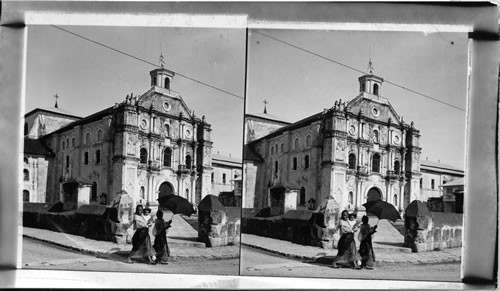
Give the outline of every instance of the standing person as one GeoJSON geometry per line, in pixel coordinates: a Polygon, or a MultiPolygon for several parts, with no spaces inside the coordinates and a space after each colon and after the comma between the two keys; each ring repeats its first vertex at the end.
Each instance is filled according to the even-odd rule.
{"type": "Polygon", "coordinates": [[[372,236],[376,231],[377,225],[371,228],[368,222],[369,220],[367,216],[362,216],[362,224],[360,228],[359,237],[360,244],[359,253],[361,257],[362,261],[362,267],[366,267],[368,269],[373,269],[374,265],[375,257],[372,244],[372,236]]]}
{"type": "Polygon", "coordinates": [[[132,239],[132,243],[133,247],[128,257],[128,262],[132,264],[132,258],[145,258],[149,264],[156,264],[153,259],[154,251],[151,245],[151,240],[149,234],[149,230],[148,223],[146,219],[143,214],[143,209],[142,205],[137,205],[133,220],[133,226],[135,231],[132,239]]]}
{"type": "Polygon", "coordinates": [[[156,214],[157,218],[154,225],[153,231],[154,237],[155,235],[154,243],[153,247],[156,252],[156,262],[163,264],[168,264],[168,259],[170,255],[170,251],[168,246],[167,237],[167,231],[171,226],[172,220],[165,222],[163,218],[163,212],[159,209],[156,214]]]}
{"type": "Polygon", "coordinates": [[[360,268],[361,264],[360,258],[356,247],[356,243],[354,239],[354,231],[357,231],[356,227],[353,229],[348,221],[348,212],[349,211],[345,210],[341,212],[341,217],[338,228],[339,228],[341,236],[338,243],[338,253],[333,262],[331,267],[338,268],[338,264],[344,264],[352,267],[358,269],[360,268]]]}

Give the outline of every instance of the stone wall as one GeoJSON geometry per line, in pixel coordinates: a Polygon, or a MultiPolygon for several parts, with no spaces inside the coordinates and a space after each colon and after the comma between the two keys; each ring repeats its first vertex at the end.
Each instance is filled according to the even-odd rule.
{"type": "Polygon", "coordinates": [[[405,230],[404,245],[411,248],[413,252],[425,252],[438,250],[442,250],[446,248],[462,247],[462,235],[463,227],[461,214],[449,213],[433,213],[432,217],[425,218],[425,221],[410,217],[406,217],[405,222],[405,230]]]}
{"type": "MultiPolygon", "coordinates": [[[[198,220],[198,240],[205,243],[207,247],[214,247],[238,244],[240,240],[241,208],[239,207],[223,207],[220,203],[220,206],[214,207],[211,209],[203,209],[203,207],[199,207],[198,220]]],[[[210,197],[212,195],[208,195],[205,199],[210,197]]]]}

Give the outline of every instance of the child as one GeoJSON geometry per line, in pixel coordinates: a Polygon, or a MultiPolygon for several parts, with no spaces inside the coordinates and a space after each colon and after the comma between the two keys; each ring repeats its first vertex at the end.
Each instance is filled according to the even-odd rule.
{"type": "Polygon", "coordinates": [[[165,222],[163,218],[163,212],[159,209],[156,214],[157,218],[154,225],[153,232],[155,238],[153,247],[156,252],[156,261],[161,264],[168,264],[168,257],[170,256],[170,252],[167,241],[167,229],[171,227],[172,220],[165,222]]]}
{"type": "Polygon", "coordinates": [[[377,226],[371,227],[368,223],[369,220],[367,216],[362,216],[362,224],[360,229],[359,238],[360,244],[359,253],[362,259],[362,267],[369,269],[373,269],[374,265],[375,257],[372,244],[372,235],[376,232],[377,226]]]}

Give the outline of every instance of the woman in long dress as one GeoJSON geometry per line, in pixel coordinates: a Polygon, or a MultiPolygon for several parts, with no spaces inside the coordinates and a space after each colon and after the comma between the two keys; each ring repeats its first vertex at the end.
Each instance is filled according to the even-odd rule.
{"type": "Polygon", "coordinates": [[[362,261],[362,267],[366,267],[368,269],[373,269],[374,265],[375,257],[372,244],[372,236],[376,231],[377,226],[372,227],[368,224],[368,220],[369,220],[367,216],[362,216],[362,224],[360,228],[359,237],[360,244],[359,253],[361,257],[362,261]]]}
{"type": "Polygon", "coordinates": [[[348,211],[344,210],[341,214],[341,218],[339,224],[339,230],[341,236],[338,243],[338,253],[333,262],[331,267],[338,268],[338,264],[345,265],[358,269],[360,268],[361,264],[360,256],[357,251],[356,244],[354,237],[354,233],[357,229],[357,225],[353,228],[348,221],[348,211]]]}
{"type": "Polygon", "coordinates": [[[167,229],[171,227],[172,220],[166,222],[163,218],[163,212],[159,209],[156,214],[157,218],[153,229],[153,233],[155,237],[154,242],[153,248],[155,249],[156,253],[156,262],[163,264],[168,264],[168,259],[170,255],[170,251],[168,246],[167,237],[167,229]]]}
{"type": "Polygon", "coordinates": [[[138,205],[135,212],[133,222],[133,226],[135,231],[132,239],[132,243],[133,247],[128,257],[128,262],[132,264],[132,259],[138,258],[145,259],[150,264],[155,264],[153,257],[155,254],[151,244],[151,239],[149,235],[149,227],[148,222],[143,215],[143,209],[142,205],[138,205]]]}

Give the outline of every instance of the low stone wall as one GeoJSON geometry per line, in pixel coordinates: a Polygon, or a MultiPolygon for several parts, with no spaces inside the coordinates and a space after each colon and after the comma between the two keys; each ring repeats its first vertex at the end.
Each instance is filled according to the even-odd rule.
{"type": "Polygon", "coordinates": [[[339,237],[334,227],[325,227],[329,224],[331,217],[322,213],[314,212],[311,210],[289,210],[284,215],[269,217],[242,217],[242,232],[267,237],[288,241],[299,244],[317,246],[327,249],[332,249],[337,247],[339,237]]]}
{"type": "Polygon", "coordinates": [[[115,217],[117,213],[117,209],[100,205],[84,205],[76,210],[61,212],[50,212],[50,207],[38,206],[29,205],[23,209],[23,226],[44,229],[71,234],[78,235],[97,240],[104,240],[124,243],[124,241],[116,238],[119,233],[120,225],[115,217]]]}
{"type": "Polygon", "coordinates": [[[411,248],[413,252],[425,252],[438,250],[442,250],[446,248],[462,247],[462,233],[463,229],[462,220],[462,215],[454,213],[437,213],[433,212],[432,217],[427,217],[427,222],[425,228],[419,226],[419,224],[415,218],[406,218],[405,223],[405,240],[404,245],[411,248]]]}

